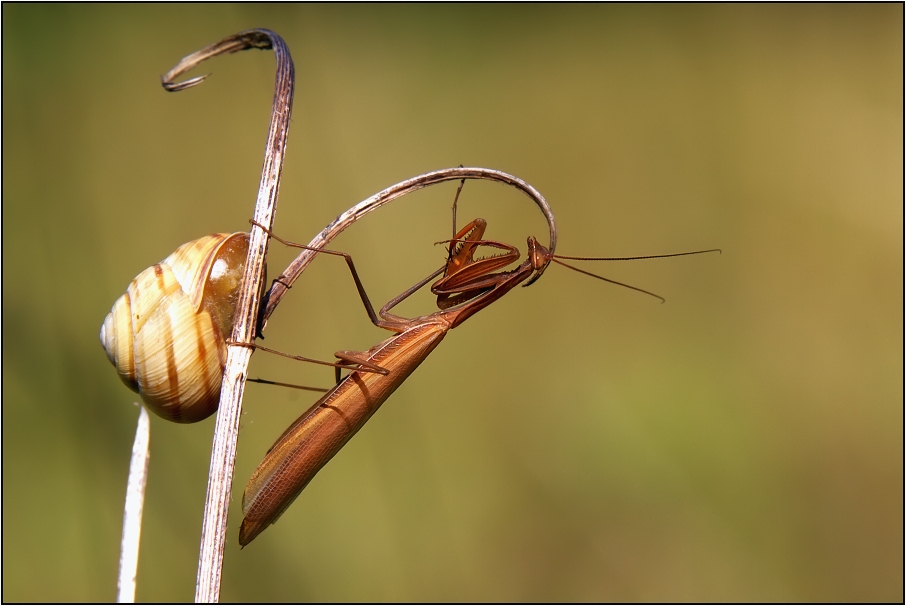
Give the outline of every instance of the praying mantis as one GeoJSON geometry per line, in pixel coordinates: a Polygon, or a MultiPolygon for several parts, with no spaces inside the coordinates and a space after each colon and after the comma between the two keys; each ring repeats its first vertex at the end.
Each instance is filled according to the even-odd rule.
{"type": "MultiPolygon", "coordinates": [[[[239,543],[244,547],[279,518],[317,473],[345,444],[439,344],[450,330],[457,327],[474,314],[495,302],[524,281],[526,287],[537,280],[552,261],[588,275],[660,298],[652,293],[593,274],[568,265],[557,259],[615,260],[611,258],[566,257],[554,254],[533,237],[527,237],[527,258],[514,269],[499,271],[519,259],[518,248],[504,243],[482,239],[487,225],[483,219],[476,219],[456,232],[454,200],[454,237],[449,242],[448,259],[445,265],[390,301],[376,314],[348,254],[314,248],[315,252],[343,255],[346,259],[369,317],[376,326],[392,331],[394,335],[378,343],[366,352],[340,351],[336,355],[342,362],[359,367],[340,381],[340,368],[336,369],[338,383],[287,428],[267,453],[247,484],[242,501],[243,518],[239,533],[239,543]],[[442,273],[442,277],[430,287],[437,297],[438,312],[412,318],[402,318],[389,311],[442,273]],[[484,258],[475,258],[481,248],[502,251],[484,258]]],[[[678,256],[712,251],[695,252],[645,257],[624,257],[620,259],[678,256]]],[[[307,249],[311,248],[277,239],[285,244],[307,249]]]]}

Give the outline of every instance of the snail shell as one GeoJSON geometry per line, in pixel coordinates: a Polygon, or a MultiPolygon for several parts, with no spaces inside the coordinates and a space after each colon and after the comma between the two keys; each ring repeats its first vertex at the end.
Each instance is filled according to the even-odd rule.
{"type": "Polygon", "coordinates": [[[217,409],[226,354],[225,339],[230,335],[236,300],[248,249],[248,233],[215,234],[184,244],[161,262],[140,273],[130,284],[125,294],[115,302],[100,330],[100,341],[124,384],[139,394],[149,409],[165,419],[183,423],[196,422],[208,417],[217,409]]]}

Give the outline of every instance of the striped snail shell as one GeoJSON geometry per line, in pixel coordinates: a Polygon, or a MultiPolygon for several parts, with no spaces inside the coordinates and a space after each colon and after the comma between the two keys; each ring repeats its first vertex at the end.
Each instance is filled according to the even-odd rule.
{"type": "Polygon", "coordinates": [[[161,262],[143,271],[132,281],[127,290],[114,304],[100,330],[101,343],[123,382],[140,396],[149,409],[165,419],[182,423],[196,422],[208,417],[217,409],[226,354],[225,340],[231,333],[233,314],[248,250],[248,233],[213,234],[183,245],[161,262]]]}

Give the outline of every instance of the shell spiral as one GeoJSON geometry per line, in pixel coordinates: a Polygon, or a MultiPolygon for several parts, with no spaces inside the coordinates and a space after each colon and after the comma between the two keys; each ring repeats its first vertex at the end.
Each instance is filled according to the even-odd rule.
{"type": "Polygon", "coordinates": [[[225,340],[230,334],[237,295],[248,251],[248,233],[215,234],[184,244],[165,259],[142,272],[132,281],[127,290],[114,304],[100,329],[100,339],[108,357],[123,382],[140,396],[149,409],[165,419],[183,423],[196,422],[208,417],[217,409],[226,354],[225,340]]]}

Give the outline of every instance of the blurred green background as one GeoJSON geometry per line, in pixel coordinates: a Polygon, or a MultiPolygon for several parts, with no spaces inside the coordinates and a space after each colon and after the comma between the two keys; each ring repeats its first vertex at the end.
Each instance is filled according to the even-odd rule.
{"type": "MultiPolygon", "coordinates": [[[[429,170],[465,164],[501,169],[531,182],[549,199],[558,220],[562,255],[639,255],[722,246],[724,254],[585,267],[665,296],[666,303],[553,266],[531,289],[519,289],[459,327],[312,483],[281,520],[241,552],[236,539],[243,485],[277,434],[315,399],[311,394],[252,384],[246,392],[222,595],[228,601],[903,601],[903,5],[561,6],[80,6],[3,5],[3,601],[108,601],[114,598],[125,479],[137,411],[97,342],[101,321],[133,276],[187,241],[212,232],[246,230],[255,199],[273,88],[274,55],[253,50],[214,60],[197,71],[214,73],[203,86],[174,96],[163,92],[158,77],[184,55],[239,30],[267,26],[284,36],[296,61],[297,91],[275,230],[304,243],[340,212],[386,186],[429,170]]],[[[213,420],[183,427],[155,418],[137,597],[143,601],[192,600],[213,420]]],[[[352,254],[375,303],[384,302],[442,263],[454,183],[408,196],[357,224],[333,244],[352,254]]],[[[341,260],[316,261],[271,320],[266,336],[272,347],[325,360],[337,349],[364,349],[390,334],[370,325],[341,260]]],[[[460,224],[478,215],[490,221],[488,236],[523,246],[528,234],[545,235],[541,214],[513,189],[470,181],[460,200],[460,224]]],[[[250,375],[327,386],[332,371],[257,354],[250,375]]],[[[274,276],[294,255],[275,244],[269,263],[274,276]]],[[[432,299],[423,295],[402,310],[413,315],[432,312],[432,299]]]]}

